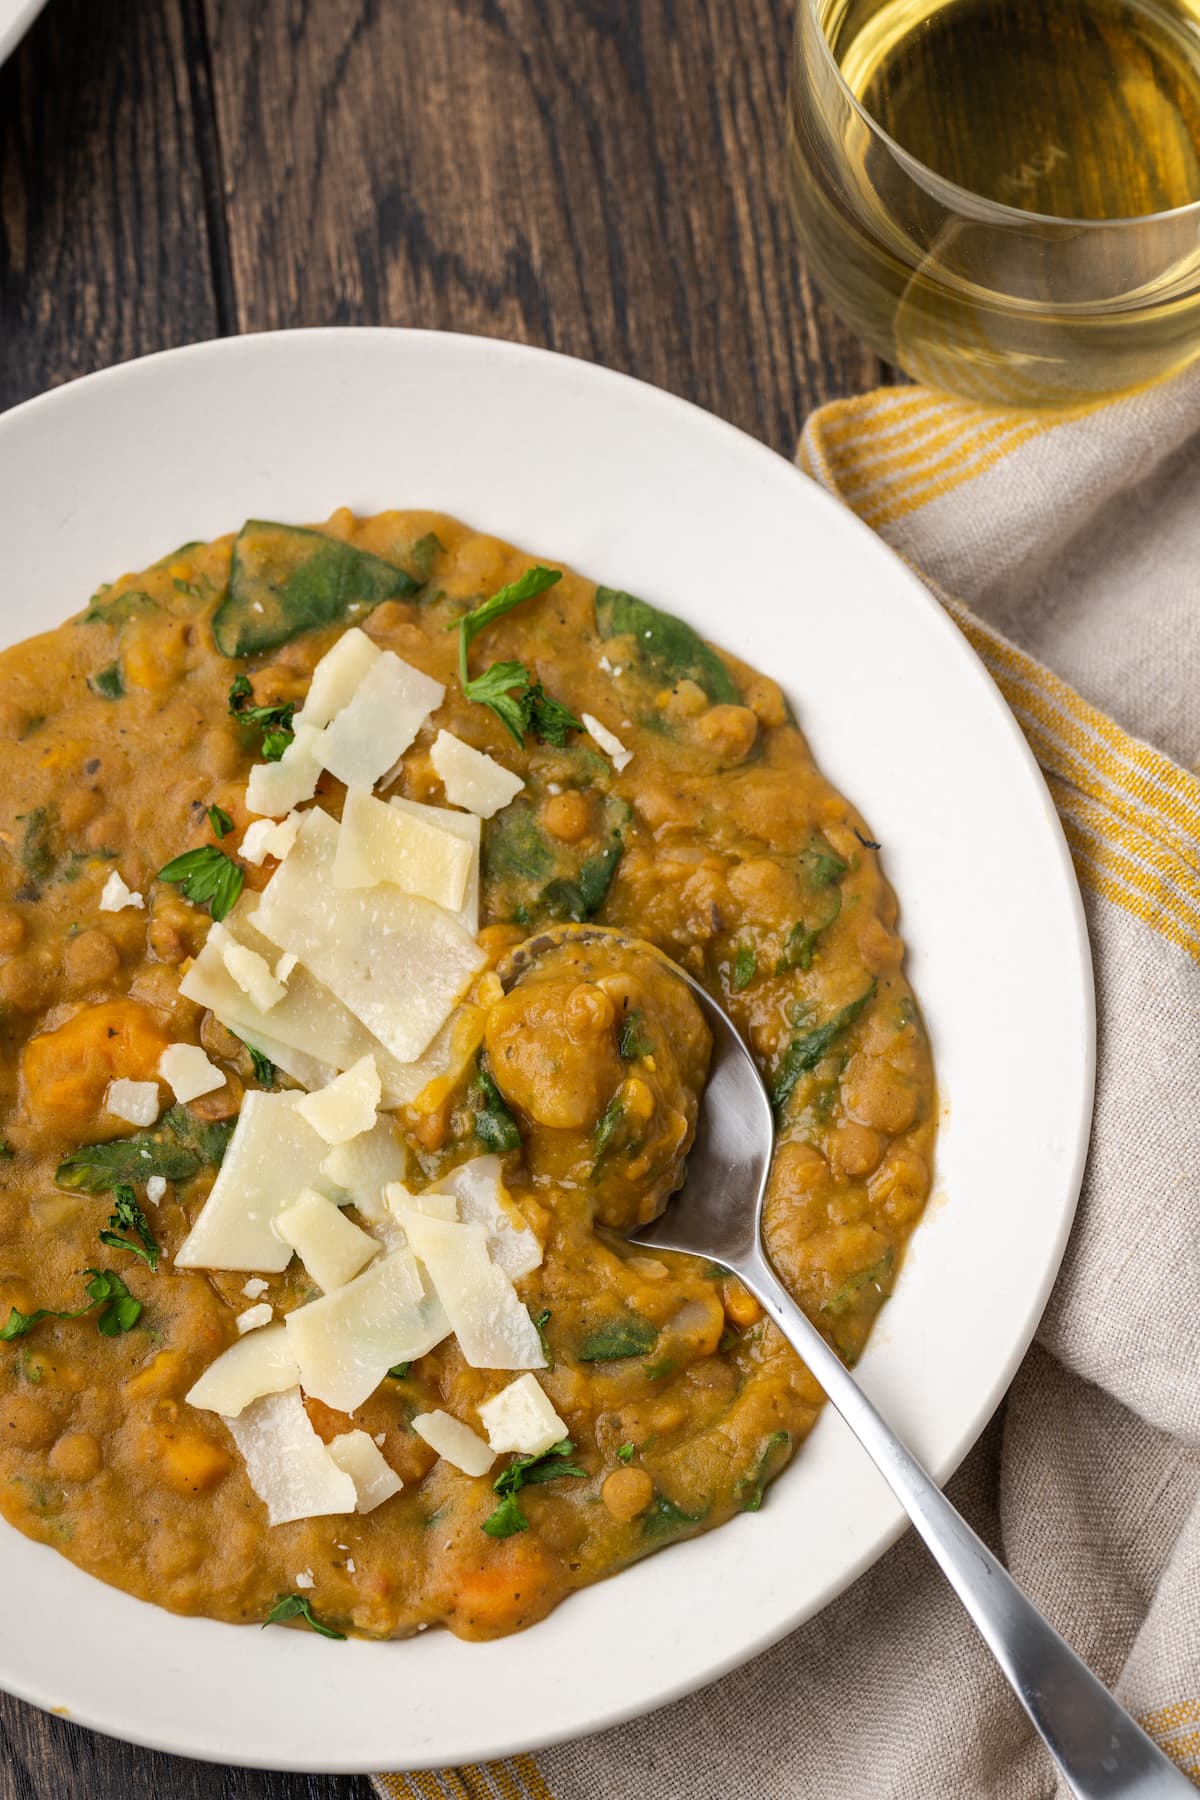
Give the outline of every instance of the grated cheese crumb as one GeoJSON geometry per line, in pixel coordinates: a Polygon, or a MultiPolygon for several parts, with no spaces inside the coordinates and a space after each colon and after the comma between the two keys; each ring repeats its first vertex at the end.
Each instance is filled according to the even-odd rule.
{"type": "Polygon", "coordinates": [[[158,1119],[160,1108],[158,1083],[154,1081],[136,1081],[122,1078],[110,1082],[106,1092],[105,1105],[108,1111],[118,1118],[140,1127],[152,1125],[158,1119]]]}
{"type": "Polygon", "coordinates": [[[161,1176],[155,1175],[148,1178],[146,1185],[146,1196],[149,1202],[157,1206],[165,1195],[168,1182],[161,1176]]]}
{"type": "Polygon", "coordinates": [[[130,889],[117,871],[113,869],[106,880],[99,902],[99,911],[116,913],[129,908],[144,909],[145,903],[143,895],[130,889]]]}
{"type": "Polygon", "coordinates": [[[582,723],[595,742],[611,759],[617,771],[621,773],[632,759],[632,752],[592,714],[585,712],[581,714],[582,723]]]}
{"type": "Polygon", "coordinates": [[[263,1302],[246,1310],[237,1316],[235,1323],[240,1335],[270,1324],[273,1318],[273,1309],[269,1303],[263,1302]]]}
{"type": "Polygon", "coordinates": [[[356,1564],[354,1558],[348,1558],[345,1565],[346,1571],[352,1574],[356,1572],[356,1564]]]}
{"type": "Polygon", "coordinates": [[[307,1569],[297,1573],[294,1577],[294,1584],[297,1589],[305,1590],[312,1589],[316,1584],[311,1569],[307,1569]]]}
{"type": "Polygon", "coordinates": [[[243,1295],[252,1300],[257,1300],[268,1291],[269,1283],[260,1277],[251,1277],[243,1286],[242,1290],[243,1295]]]}

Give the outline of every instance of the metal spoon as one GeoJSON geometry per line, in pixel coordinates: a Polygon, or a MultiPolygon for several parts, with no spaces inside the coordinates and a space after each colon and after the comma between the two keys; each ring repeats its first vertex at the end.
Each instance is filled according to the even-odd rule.
{"type": "Polygon", "coordinates": [[[648,944],[604,927],[552,927],[518,947],[500,972],[507,985],[545,951],[569,942],[620,942],[665,964],[694,993],[713,1035],[712,1059],[685,1183],[658,1219],[632,1233],[630,1241],[716,1260],[737,1274],[789,1340],[893,1490],[968,1612],[1077,1800],[1195,1800],[1195,1788],[1162,1753],[1032,1604],[942,1493],[922,1465],[894,1434],[834,1351],[778,1280],[762,1248],[762,1213],[774,1142],[773,1108],[755,1062],[725,1010],[684,970],[648,944]]]}

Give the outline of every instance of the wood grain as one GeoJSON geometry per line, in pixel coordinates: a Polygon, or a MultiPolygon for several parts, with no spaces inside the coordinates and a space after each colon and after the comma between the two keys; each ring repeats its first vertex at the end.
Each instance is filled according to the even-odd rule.
{"type": "MultiPolygon", "coordinates": [[[[782,199],[781,153],[791,0],[172,0],[54,0],[0,77],[0,408],[97,366],[217,333],[309,324],[400,323],[507,336],[576,354],[643,377],[718,412],[788,454],[812,404],[877,383],[881,366],[830,314],[807,283],[782,199]]],[[[134,1750],[0,1696],[0,1800],[58,1800],[61,1795],[150,1800],[367,1800],[367,1782],[222,1769],[134,1750]]],[[[132,1655],[129,1673],[153,1715],[153,1672],[132,1655]]]]}
{"type": "Polygon", "coordinates": [[[238,328],[370,322],[450,328],[522,339],[612,365],[685,395],[787,451],[804,414],[817,399],[877,382],[880,367],[815,300],[804,278],[783,202],[780,164],[791,6],[781,0],[393,0],[279,0],[266,10],[235,0],[206,0],[238,328]]]}
{"type": "Polygon", "coordinates": [[[214,333],[217,327],[202,177],[195,139],[195,102],[187,52],[188,38],[182,0],[54,0],[0,74],[0,408],[99,366],[214,333]]]}

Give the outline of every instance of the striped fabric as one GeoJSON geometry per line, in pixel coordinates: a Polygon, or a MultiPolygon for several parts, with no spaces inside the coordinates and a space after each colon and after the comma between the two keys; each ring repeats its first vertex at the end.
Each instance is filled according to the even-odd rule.
{"type": "MultiPolygon", "coordinates": [[[[998,1417],[950,1487],[953,1497],[1038,1603],[1200,1787],[1200,1101],[1200,566],[1200,370],[1108,406],[1038,417],[962,403],[923,389],[890,390],[831,404],[808,421],[799,464],[884,536],[936,593],[985,663],[1029,739],[1061,817],[1084,895],[1097,978],[1099,1069],[1093,1146],[1074,1235],[1038,1338],[998,1417]]],[[[711,1690],[591,1739],[480,1767],[375,1777],[379,1794],[411,1800],[956,1800],[1069,1800],[941,1579],[908,1537],[819,1618],[711,1690]]]]}

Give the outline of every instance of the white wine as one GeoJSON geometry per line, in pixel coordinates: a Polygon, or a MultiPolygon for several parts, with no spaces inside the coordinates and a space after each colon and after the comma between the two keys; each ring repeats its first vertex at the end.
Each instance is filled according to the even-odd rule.
{"type": "Polygon", "coordinates": [[[919,377],[977,398],[1056,405],[1119,390],[1177,367],[1200,349],[1200,0],[801,0],[790,132],[790,197],[816,275],[840,310],[887,356],[919,377]]]}
{"type": "Polygon", "coordinates": [[[1200,4],[1179,0],[885,0],[834,0],[823,25],[841,74],[858,100],[900,147],[947,180],[987,200],[1061,219],[1114,220],[1161,212],[1200,200],[1200,4]]]}

